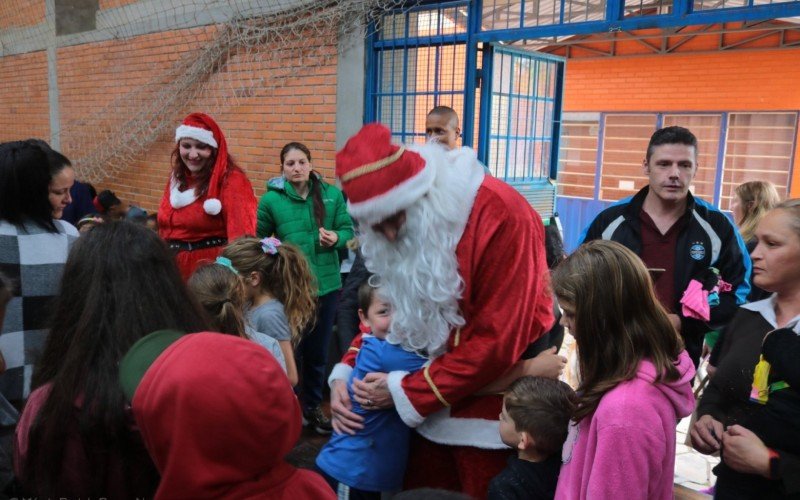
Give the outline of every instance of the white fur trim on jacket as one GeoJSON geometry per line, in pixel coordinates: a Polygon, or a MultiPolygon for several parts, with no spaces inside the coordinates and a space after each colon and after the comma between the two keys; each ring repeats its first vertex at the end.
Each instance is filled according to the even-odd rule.
{"type": "Polygon", "coordinates": [[[449,408],[445,408],[431,415],[416,429],[418,433],[430,441],[440,444],[454,446],[469,446],[484,449],[506,449],[510,448],[501,441],[499,430],[499,421],[476,418],[455,418],[451,416],[449,408]]]}
{"type": "Polygon", "coordinates": [[[342,380],[346,382],[349,378],[353,370],[352,367],[344,363],[337,363],[332,370],[330,375],[328,378],[328,384],[332,389],[333,382],[337,380],[342,380]]]}
{"type": "Polygon", "coordinates": [[[210,215],[218,215],[221,211],[222,206],[220,200],[215,198],[209,198],[204,201],[203,206],[205,212],[210,215]]]}
{"type": "Polygon", "coordinates": [[[183,138],[189,138],[197,140],[214,148],[218,148],[218,144],[211,131],[201,128],[182,124],[176,128],[175,142],[179,142],[183,138]]]}
{"type": "Polygon", "coordinates": [[[194,189],[188,189],[184,191],[179,191],[178,184],[175,179],[172,178],[170,190],[170,203],[173,208],[179,209],[194,203],[198,198],[198,197],[194,189]]]}
{"type": "Polygon", "coordinates": [[[402,388],[402,379],[410,373],[403,371],[393,371],[388,374],[387,383],[391,393],[394,404],[399,415],[405,424],[410,427],[417,427],[425,421],[425,418],[417,412],[405,394],[402,388]]]}
{"type": "Polygon", "coordinates": [[[436,168],[427,164],[417,175],[395,186],[390,190],[380,195],[358,203],[348,202],[348,211],[352,217],[367,225],[375,224],[407,208],[428,192],[434,181],[436,168]]]}

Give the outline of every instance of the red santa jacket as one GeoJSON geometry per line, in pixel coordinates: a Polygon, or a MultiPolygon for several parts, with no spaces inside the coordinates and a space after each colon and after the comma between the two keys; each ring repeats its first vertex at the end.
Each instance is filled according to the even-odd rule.
{"type": "MultiPolygon", "coordinates": [[[[432,441],[442,444],[471,446],[494,449],[505,448],[499,436],[498,416],[502,408],[502,395],[476,396],[477,392],[498,378],[519,360],[526,347],[549,329],[553,324],[552,303],[544,245],[544,229],[540,217],[519,193],[501,181],[486,175],[478,190],[465,229],[456,251],[460,273],[466,285],[459,306],[467,324],[458,331],[451,332],[446,353],[433,360],[422,370],[410,375],[400,372],[389,373],[389,384],[397,410],[404,422],[432,441]]],[[[341,362],[352,367],[360,344],[360,334],[341,362]]],[[[348,370],[340,365],[331,378],[341,378],[348,370]]]]}
{"type": "Polygon", "coordinates": [[[217,215],[208,215],[203,208],[203,202],[207,199],[207,195],[200,196],[193,202],[181,208],[174,208],[170,202],[171,178],[167,183],[158,213],[159,234],[163,239],[193,242],[216,237],[224,237],[231,241],[243,235],[255,235],[256,219],[256,199],[250,182],[243,171],[235,167],[229,169],[223,180],[219,198],[222,204],[222,212],[217,215]]]}

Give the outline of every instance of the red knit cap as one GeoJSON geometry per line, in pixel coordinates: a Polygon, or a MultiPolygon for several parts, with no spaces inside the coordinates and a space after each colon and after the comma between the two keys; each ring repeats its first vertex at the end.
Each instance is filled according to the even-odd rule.
{"type": "Polygon", "coordinates": [[[348,199],[348,210],[353,217],[369,224],[381,221],[407,208],[428,192],[433,183],[434,175],[433,169],[427,166],[425,160],[417,153],[391,143],[391,131],[383,125],[375,123],[364,126],[356,135],[349,139],[345,146],[336,156],[336,174],[348,199]]]}
{"type": "Polygon", "coordinates": [[[204,211],[210,215],[216,215],[221,212],[222,206],[219,197],[223,176],[227,170],[228,162],[227,146],[225,138],[217,123],[208,115],[201,113],[192,113],[186,117],[176,131],[175,141],[177,142],[184,138],[191,138],[217,149],[216,159],[210,179],[206,199],[203,204],[204,211]]]}

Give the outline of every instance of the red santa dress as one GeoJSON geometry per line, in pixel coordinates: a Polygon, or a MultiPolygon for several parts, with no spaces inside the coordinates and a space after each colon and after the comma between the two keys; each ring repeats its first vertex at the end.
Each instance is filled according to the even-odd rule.
{"type": "Polygon", "coordinates": [[[216,159],[206,192],[200,195],[196,192],[191,173],[179,158],[187,187],[183,190],[173,174],[167,182],[158,212],[158,222],[159,234],[176,253],[176,261],[184,281],[188,279],[200,263],[213,260],[220,255],[227,242],[244,235],[254,235],[256,226],[256,200],[250,181],[242,170],[229,162],[225,138],[218,126],[209,116],[199,113],[192,113],[176,131],[176,142],[183,138],[192,138],[216,148],[216,159]]]}

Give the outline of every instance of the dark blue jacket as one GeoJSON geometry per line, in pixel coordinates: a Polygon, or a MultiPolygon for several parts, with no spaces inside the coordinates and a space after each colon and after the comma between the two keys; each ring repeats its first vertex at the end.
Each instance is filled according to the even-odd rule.
{"type": "MultiPolygon", "coordinates": [[[[682,217],[683,228],[677,238],[674,275],[675,294],[670,308],[681,317],[681,333],[687,350],[696,366],[699,360],[704,334],[711,330],[717,330],[725,326],[735,314],[738,305],[745,303],[750,290],[751,261],[743,240],[729,218],[716,208],[688,193],[686,211],[682,217]],[[720,270],[720,277],[734,287],[731,293],[720,293],[720,304],[712,309],[709,323],[681,316],[680,300],[691,279],[701,276],[710,266],[720,270]]],[[[613,240],[624,245],[637,254],[641,255],[641,224],[640,213],[649,188],[645,187],[632,197],[625,198],[602,211],[584,231],[581,242],[597,239],[613,240]]]]}
{"type": "Polygon", "coordinates": [[[70,190],[72,202],[64,208],[62,219],[74,225],[84,216],[90,214],[95,213],[96,211],[90,191],[87,185],[76,180],[70,190]]]}

